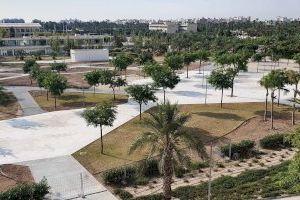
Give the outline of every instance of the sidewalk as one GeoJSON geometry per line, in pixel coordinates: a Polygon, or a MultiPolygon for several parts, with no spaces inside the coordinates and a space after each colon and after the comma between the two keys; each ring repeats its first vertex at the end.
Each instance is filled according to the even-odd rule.
{"type": "Polygon", "coordinates": [[[116,198],[101,184],[76,160],[71,156],[63,156],[54,158],[29,161],[20,163],[29,167],[36,182],[40,181],[45,177],[50,187],[50,199],[82,199],[80,195],[84,194],[85,198],[83,199],[94,200],[116,200],[116,198]]]}

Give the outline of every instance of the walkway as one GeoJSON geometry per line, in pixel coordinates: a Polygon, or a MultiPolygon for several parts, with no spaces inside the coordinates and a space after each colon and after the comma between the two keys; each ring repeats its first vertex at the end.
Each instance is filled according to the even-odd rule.
{"type": "MultiPolygon", "coordinates": [[[[18,118],[4,121],[0,121],[0,164],[11,163],[69,155],[77,151],[83,147],[99,138],[99,128],[87,127],[86,122],[80,116],[82,109],[74,110],[60,111],[18,118]]],[[[186,79],[182,73],[182,81],[171,91],[167,91],[166,96],[172,103],[185,104],[195,104],[204,103],[205,99],[205,83],[202,87],[202,75],[197,74],[197,72],[190,72],[191,78],[186,79]]],[[[235,89],[234,93],[236,97],[229,97],[230,91],[226,90],[224,95],[224,103],[241,102],[263,102],[265,97],[265,90],[257,84],[262,74],[248,72],[246,73],[241,73],[235,82],[235,89]]],[[[104,134],[105,134],[125,123],[139,114],[139,105],[130,99],[128,103],[117,106],[117,119],[112,127],[105,127],[104,134]]],[[[208,85],[207,90],[207,103],[219,103],[221,91],[217,91],[208,85]]],[[[290,92],[287,96],[282,95],[282,102],[287,102],[292,95],[290,92]]],[[[162,102],[163,96],[163,91],[157,91],[156,95],[162,102]]],[[[142,79],[133,83],[139,84],[149,82],[149,79],[142,79]]],[[[145,105],[142,110],[146,110],[145,105]]],[[[152,103],[148,108],[154,105],[152,103]]]]}
{"type": "Polygon", "coordinates": [[[34,99],[33,98],[28,92],[28,90],[24,87],[16,87],[12,86],[10,87],[5,87],[6,90],[12,92],[16,97],[23,111],[23,116],[27,116],[34,115],[38,114],[45,113],[45,111],[41,109],[34,99]]]}
{"type": "Polygon", "coordinates": [[[36,182],[41,181],[45,176],[48,184],[51,187],[50,192],[50,199],[83,199],[80,197],[83,193],[85,197],[84,199],[91,200],[98,200],[102,199],[109,200],[117,200],[111,193],[90,174],[80,163],[71,156],[64,156],[55,158],[38,160],[25,162],[19,164],[25,165],[29,167],[36,182]]]}

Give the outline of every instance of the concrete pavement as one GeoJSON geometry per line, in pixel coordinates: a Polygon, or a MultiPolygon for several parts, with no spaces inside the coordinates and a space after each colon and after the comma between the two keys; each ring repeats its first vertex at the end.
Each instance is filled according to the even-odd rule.
{"type": "Polygon", "coordinates": [[[22,87],[16,87],[10,86],[12,87],[5,87],[6,90],[13,93],[17,99],[23,111],[23,116],[27,116],[34,115],[38,114],[45,113],[45,111],[41,109],[32,96],[29,94],[27,89],[22,87]]]}
{"type": "Polygon", "coordinates": [[[81,195],[85,195],[84,199],[93,200],[116,200],[116,198],[101,184],[76,160],[71,156],[63,156],[54,158],[37,160],[24,162],[19,164],[25,165],[29,167],[36,182],[41,181],[45,176],[50,187],[50,199],[82,199],[81,195]]]}
{"type": "MultiPolygon", "coordinates": [[[[87,127],[86,122],[80,116],[82,109],[70,110],[47,113],[14,119],[1,121],[0,124],[0,164],[11,163],[69,155],[75,152],[83,147],[99,138],[99,128],[87,127]]],[[[172,103],[185,104],[195,104],[204,103],[206,95],[208,103],[220,103],[221,92],[208,85],[206,94],[205,84],[202,86],[202,75],[191,71],[189,79],[183,78],[186,75],[182,74],[182,81],[172,90],[167,90],[166,96],[172,103]]],[[[248,73],[241,73],[235,82],[235,89],[234,93],[235,97],[230,97],[230,90],[226,90],[224,96],[224,103],[243,102],[263,102],[265,97],[265,90],[259,86],[258,81],[263,74],[247,72],[248,73]]],[[[128,103],[117,106],[117,117],[113,127],[105,127],[103,134],[105,134],[125,123],[139,114],[139,105],[130,99],[128,103]]],[[[282,95],[282,102],[287,103],[292,94],[282,95]]],[[[133,82],[139,84],[150,82],[149,78],[133,82]]],[[[156,94],[161,102],[163,98],[163,93],[160,89],[156,94]]],[[[151,104],[146,107],[143,105],[144,110],[156,104],[151,104]]]]}

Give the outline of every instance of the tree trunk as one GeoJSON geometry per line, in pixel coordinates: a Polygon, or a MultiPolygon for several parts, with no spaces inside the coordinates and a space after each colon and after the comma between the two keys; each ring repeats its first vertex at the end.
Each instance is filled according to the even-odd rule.
{"type": "Polygon", "coordinates": [[[95,85],[94,87],[94,97],[95,95],[95,85]]]}
{"type": "Polygon", "coordinates": [[[221,108],[223,108],[223,87],[221,90],[221,108]]]}
{"type": "Polygon", "coordinates": [[[296,103],[296,99],[298,88],[298,83],[296,83],[294,94],[293,111],[292,109],[292,125],[295,125],[295,117],[296,103]]]}
{"type": "Polygon", "coordinates": [[[264,119],[264,121],[266,121],[267,115],[268,105],[267,107],[268,103],[268,89],[266,93],[265,106],[264,119]]]}
{"type": "Polygon", "coordinates": [[[274,91],[272,91],[271,96],[271,129],[274,129],[273,120],[273,111],[274,97],[274,91]]]}
{"type": "Polygon", "coordinates": [[[49,91],[47,90],[46,95],[47,97],[47,101],[49,101],[49,91]]]}
{"type": "Polygon", "coordinates": [[[30,80],[30,86],[32,86],[33,82],[31,77],[30,80]]]}
{"type": "Polygon", "coordinates": [[[125,80],[127,80],[127,69],[125,69],[125,80]]]}
{"type": "Polygon", "coordinates": [[[102,155],[104,151],[103,148],[103,138],[102,129],[102,125],[100,125],[100,130],[101,138],[100,136],[101,144],[101,153],[102,155]]]}
{"type": "Polygon", "coordinates": [[[165,90],[165,88],[163,91],[164,95],[164,105],[166,101],[166,97],[165,96],[166,96],[165,92],[166,94],[165,90]]]}
{"type": "Polygon", "coordinates": [[[168,143],[164,153],[163,166],[163,195],[165,200],[171,200],[172,196],[172,192],[171,188],[173,171],[172,160],[172,153],[171,151],[169,141],[168,143]]]}
{"type": "Polygon", "coordinates": [[[187,71],[187,75],[186,78],[189,78],[189,65],[186,66],[187,71]]]}
{"type": "Polygon", "coordinates": [[[259,70],[259,62],[257,62],[257,74],[259,70]]]}
{"type": "Polygon", "coordinates": [[[233,97],[234,85],[234,80],[232,81],[231,92],[231,97],[233,97]]]}
{"type": "Polygon", "coordinates": [[[280,91],[282,90],[278,89],[278,93],[277,106],[279,106],[280,102],[280,91]]]}
{"type": "Polygon", "coordinates": [[[55,102],[55,111],[57,107],[56,97],[57,98],[55,94],[54,98],[55,102]]]}
{"type": "Polygon", "coordinates": [[[200,60],[199,70],[199,74],[201,74],[201,70],[202,60],[200,60]]]}
{"type": "Polygon", "coordinates": [[[116,88],[112,88],[113,92],[113,100],[115,101],[116,100],[115,89],[116,88]]]}
{"type": "Polygon", "coordinates": [[[139,105],[140,115],[139,116],[141,121],[142,117],[142,114],[141,116],[142,110],[142,104],[140,103],[139,105]]]}

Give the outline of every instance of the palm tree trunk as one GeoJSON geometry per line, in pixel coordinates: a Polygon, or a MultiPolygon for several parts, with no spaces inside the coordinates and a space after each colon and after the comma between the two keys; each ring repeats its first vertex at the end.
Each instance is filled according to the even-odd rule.
{"type": "Polygon", "coordinates": [[[221,90],[221,108],[223,108],[223,87],[221,90]]]}
{"type": "Polygon", "coordinates": [[[278,89],[278,93],[277,106],[279,106],[280,102],[280,91],[282,90],[278,89]]]}
{"type": "Polygon", "coordinates": [[[47,101],[49,101],[49,93],[48,89],[46,94],[47,98],[47,101]]]}
{"type": "Polygon", "coordinates": [[[267,117],[268,103],[268,89],[266,93],[265,106],[264,119],[265,122],[267,117]]]}
{"type": "Polygon", "coordinates": [[[100,136],[101,144],[101,153],[102,155],[104,151],[103,148],[103,136],[102,129],[102,125],[100,125],[100,132],[101,138],[100,136]]]}
{"type": "Polygon", "coordinates": [[[171,150],[169,146],[171,145],[167,145],[165,152],[165,153],[163,161],[163,195],[165,200],[171,200],[172,196],[172,192],[171,188],[172,180],[173,171],[172,160],[171,150]]]}
{"type": "Polygon", "coordinates": [[[272,91],[271,96],[271,129],[274,129],[273,118],[273,111],[274,97],[274,91],[272,91]]]}
{"type": "Polygon", "coordinates": [[[166,101],[166,97],[165,96],[166,96],[165,92],[166,94],[165,90],[165,88],[163,91],[164,95],[164,105],[166,101]]]}
{"type": "Polygon", "coordinates": [[[234,85],[234,80],[232,81],[231,92],[231,97],[233,97],[234,85]]]}

